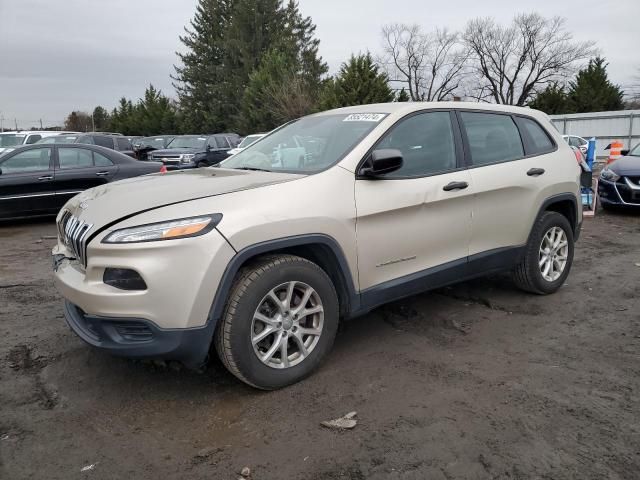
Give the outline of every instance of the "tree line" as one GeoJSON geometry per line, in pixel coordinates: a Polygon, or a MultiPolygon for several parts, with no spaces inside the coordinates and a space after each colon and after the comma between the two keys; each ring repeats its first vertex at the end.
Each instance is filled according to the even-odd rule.
{"type": "Polygon", "coordinates": [[[172,78],[178,99],[170,99],[151,85],[136,103],[123,97],[111,113],[99,105],[91,114],[71,112],[64,128],[83,131],[91,129],[122,132],[127,135],[147,135],[169,133],[237,132],[243,134],[270,130],[287,121],[317,111],[343,106],[394,101],[432,101],[461,99],[535,107],[550,113],[624,108],[622,90],[606,78],[606,64],[592,42],[574,41],[561,17],[546,18],[536,13],[516,15],[510,24],[502,25],[490,18],[472,19],[460,33],[438,28],[428,32],[418,25],[390,24],[381,27],[381,48],[376,52],[353,53],[334,76],[327,75],[328,66],[319,54],[319,41],[315,35],[316,27],[311,18],[303,16],[296,0],[199,0],[193,17],[180,39],[185,49],[177,53],[179,61],[172,78]],[[588,65],[565,87],[565,82],[588,60],[588,65]]]}

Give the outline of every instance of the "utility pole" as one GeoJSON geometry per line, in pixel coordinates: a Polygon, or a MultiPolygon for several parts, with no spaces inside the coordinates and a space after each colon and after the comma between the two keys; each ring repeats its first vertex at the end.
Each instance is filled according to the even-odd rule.
{"type": "Polygon", "coordinates": [[[15,131],[18,131],[17,117],[16,119],[14,116],[15,131]]]}
{"type": "Polygon", "coordinates": [[[43,129],[42,119],[38,120],[40,121],[40,130],[44,130],[43,129]]]}
{"type": "Polygon", "coordinates": [[[93,112],[91,116],[92,122],[92,130],[93,132],[97,131],[95,129],[95,124],[93,112]]]}
{"type": "Polygon", "coordinates": [[[4,120],[4,116],[0,114],[0,132],[4,132],[3,124],[4,120]]]}

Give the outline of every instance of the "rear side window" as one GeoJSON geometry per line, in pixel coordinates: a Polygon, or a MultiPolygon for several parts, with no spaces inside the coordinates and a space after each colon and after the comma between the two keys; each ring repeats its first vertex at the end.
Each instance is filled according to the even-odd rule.
{"type": "Polygon", "coordinates": [[[116,138],[117,146],[118,146],[118,150],[122,151],[125,150],[131,150],[132,148],[129,140],[125,138],[116,138]]]}
{"type": "Polygon", "coordinates": [[[461,112],[460,114],[469,144],[472,164],[476,166],[514,160],[524,156],[524,150],[522,142],[517,126],[509,115],[471,112],[461,112]]]}
{"type": "Polygon", "coordinates": [[[93,152],[93,156],[96,168],[97,167],[103,167],[112,166],[113,162],[105,156],[97,152],[93,152]]]}
{"type": "Polygon", "coordinates": [[[218,148],[225,148],[230,149],[231,147],[226,137],[216,137],[216,143],[218,144],[218,148]]]}
{"type": "Polygon", "coordinates": [[[26,144],[33,144],[40,140],[43,137],[40,135],[30,135],[27,139],[26,144]]]}
{"type": "Polygon", "coordinates": [[[92,151],[82,148],[70,148],[60,147],[58,150],[58,162],[61,169],[69,169],[93,167],[92,151]]]}
{"type": "Polygon", "coordinates": [[[93,138],[96,145],[102,146],[107,148],[114,149],[114,147],[113,138],[109,136],[94,136],[93,138]]]}
{"type": "Polygon", "coordinates": [[[527,148],[527,155],[530,155],[546,153],[553,150],[554,144],[544,129],[534,120],[522,117],[518,117],[517,121],[524,135],[528,137],[527,148]]]}

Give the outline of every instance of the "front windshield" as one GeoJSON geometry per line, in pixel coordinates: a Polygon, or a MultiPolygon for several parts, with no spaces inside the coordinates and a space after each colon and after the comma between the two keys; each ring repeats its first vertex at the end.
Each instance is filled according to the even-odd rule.
{"type": "Polygon", "coordinates": [[[294,121],[275,131],[241,152],[220,163],[221,168],[240,168],[276,171],[285,171],[293,173],[314,173],[326,169],[340,160],[368,134],[369,134],[387,114],[335,114],[304,117],[294,121]]]}
{"type": "Polygon", "coordinates": [[[206,137],[201,137],[183,136],[181,137],[177,137],[169,143],[167,148],[171,149],[186,148],[193,148],[204,149],[206,142],[206,137]]]}
{"type": "Polygon", "coordinates": [[[263,137],[263,135],[250,135],[246,137],[242,140],[242,141],[238,146],[238,148],[245,148],[252,144],[259,139],[263,137]]]}
{"type": "Polygon", "coordinates": [[[56,135],[58,136],[54,136],[46,137],[34,143],[41,144],[70,144],[76,141],[78,137],[76,136],[56,135]]]}
{"type": "Polygon", "coordinates": [[[0,147],[9,147],[18,145],[22,144],[25,138],[25,135],[7,134],[0,134],[0,147]]]}
{"type": "Polygon", "coordinates": [[[152,147],[150,148],[160,149],[164,148],[165,140],[163,137],[147,137],[137,140],[136,144],[143,148],[152,147]]]}
{"type": "Polygon", "coordinates": [[[632,156],[636,156],[640,157],[640,144],[638,144],[632,149],[630,151],[627,155],[632,156]]]}

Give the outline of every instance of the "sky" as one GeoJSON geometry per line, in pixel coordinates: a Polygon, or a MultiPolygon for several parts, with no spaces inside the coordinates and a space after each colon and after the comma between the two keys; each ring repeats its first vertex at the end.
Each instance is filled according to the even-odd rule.
{"type": "MultiPolygon", "coordinates": [[[[0,115],[4,128],[13,127],[15,118],[21,128],[42,125],[60,125],[71,110],[91,111],[97,104],[112,109],[123,95],[136,101],[150,82],[169,96],[175,95],[170,78],[177,59],[175,52],[183,48],[179,38],[194,13],[196,0],[0,0],[0,115]]],[[[609,75],[613,82],[623,86],[631,84],[640,73],[640,0],[537,0],[533,3],[514,0],[456,0],[448,2],[423,0],[299,0],[302,13],[313,18],[320,41],[320,53],[333,72],[353,53],[381,50],[380,28],[387,23],[416,23],[428,30],[437,27],[460,31],[469,19],[488,15],[503,23],[508,23],[516,13],[535,11],[545,16],[561,16],[567,18],[567,27],[576,40],[594,40],[609,63],[609,75]]]]}

